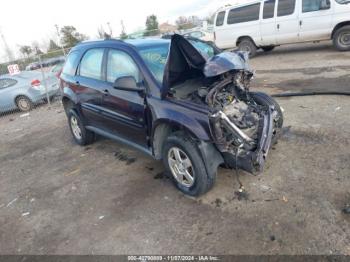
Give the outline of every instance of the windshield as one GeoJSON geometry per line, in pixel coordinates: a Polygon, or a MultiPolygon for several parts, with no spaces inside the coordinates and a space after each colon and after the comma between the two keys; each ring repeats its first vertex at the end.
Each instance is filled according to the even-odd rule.
{"type": "MultiPolygon", "coordinates": [[[[163,83],[164,70],[168,55],[170,42],[169,44],[164,44],[156,46],[143,47],[142,49],[139,49],[139,53],[154,76],[159,83],[163,83]]],[[[215,54],[214,48],[208,44],[200,41],[190,40],[188,41],[201,53],[203,57],[207,59],[211,57],[215,54]]]]}
{"type": "Polygon", "coordinates": [[[337,3],[342,4],[349,4],[350,2],[350,0],[336,0],[337,3]]]}

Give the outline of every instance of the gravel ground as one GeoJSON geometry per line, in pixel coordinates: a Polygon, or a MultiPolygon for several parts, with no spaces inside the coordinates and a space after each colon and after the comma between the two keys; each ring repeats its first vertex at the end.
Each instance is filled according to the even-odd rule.
{"type": "MultiPolygon", "coordinates": [[[[281,140],[270,152],[265,171],[258,177],[239,171],[239,176],[246,190],[246,194],[237,194],[238,185],[234,171],[219,169],[217,183],[213,190],[199,198],[189,198],[178,192],[164,176],[162,164],[136,151],[101,137],[92,146],[80,147],[74,144],[69,131],[65,115],[59,103],[55,103],[49,110],[46,106],[41,106],[23,118],[17,113],[0,117],[0,254],[199,254],[350,254],[350,215],[342,214],[342,208],[350,203],[350,105],[348,97],[334,96],[316,96],[278,99],[285,111],[285,125],[281,140]]],[[[274,93],[285,91],[338,89],[350,91],[350,53],[338,53],[327,44],[281,47],[268,54],[261,54],[250,62],[252,67],[258,71],[252,88],[274,93]]]]}

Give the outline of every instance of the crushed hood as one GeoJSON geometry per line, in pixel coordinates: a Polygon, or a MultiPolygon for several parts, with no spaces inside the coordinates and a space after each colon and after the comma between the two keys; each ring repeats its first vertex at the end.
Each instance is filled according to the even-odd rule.
{"type": "Polygon", "coordinates": [[[232,70],[249,70],[248,62],[248,56],[247,52],[222,52],[207,59],[187,40],[182,35],[174,34],[171,39],[170,49],[165,67],[163,80],[162,97],[164,97],[173,86],[189,79],[192,79],[198,77],[214,77],[232,70]]]}

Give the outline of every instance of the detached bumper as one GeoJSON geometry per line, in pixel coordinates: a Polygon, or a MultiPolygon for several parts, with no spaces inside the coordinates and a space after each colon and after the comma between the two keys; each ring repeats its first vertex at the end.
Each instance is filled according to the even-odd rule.
{"type": "Polygon", "coordinates": [[[273,136],[273,117],[272,115],[273,109],[270,107],[268,111],[265,113],[261,119],[259,134],[259,138],[257,147],[255,151],[251,151],[239,152],[237,156],[234,154],[226,152],[222,153],[225,163],[231,168],[236,168],[244,170],[250,173],[254,174],[258,173],[262,171],[264,167],[266,157],[270,148],[273,136]]]}

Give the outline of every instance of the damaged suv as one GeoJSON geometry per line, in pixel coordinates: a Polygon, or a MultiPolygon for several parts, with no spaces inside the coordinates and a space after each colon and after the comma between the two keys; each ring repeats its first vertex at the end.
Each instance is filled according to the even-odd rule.
{"type": "Polygon", "coordinates": [[[71,50],[61,75],[62,100],[68,119],[69,127],[76,142],[82,146],[93,142],[97,134],[122,142],[144,152],[163,162],[167,172],[179,190],[188,195],[197,196],[205,193],[214,185],[219,165],[234,169],[241,169],[251,173],[261,172],[270,147],[277,138],[283,123],[283,117],[281,109],[274,99],[264,93],[249,91],[249,84],[253,76],[247,64],[247,54],[240,52],[223,52],[214,46],[195,39],[186,39],[179,35],[173,35],[171,39],[114,40],[106,40],[81,43],[71,50]]]}

